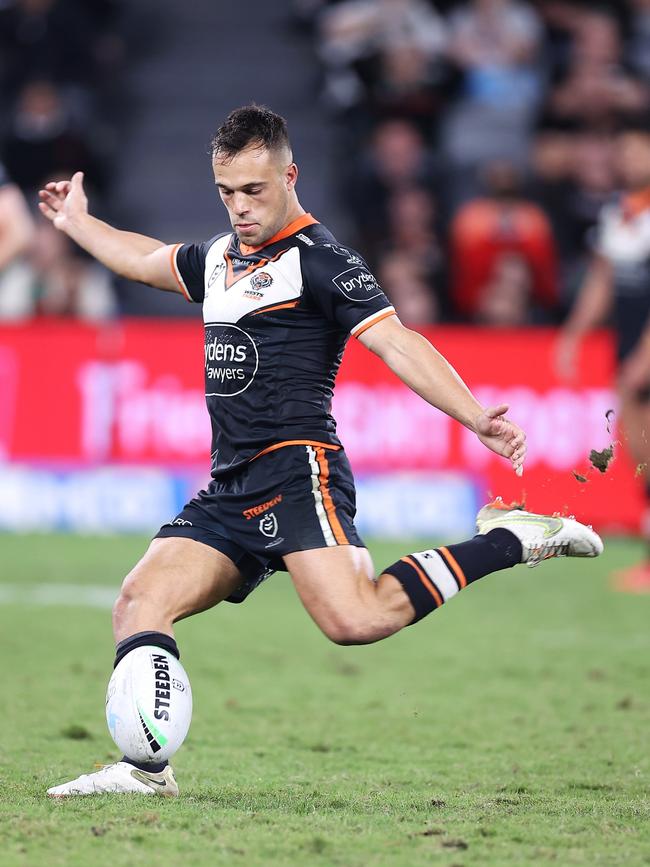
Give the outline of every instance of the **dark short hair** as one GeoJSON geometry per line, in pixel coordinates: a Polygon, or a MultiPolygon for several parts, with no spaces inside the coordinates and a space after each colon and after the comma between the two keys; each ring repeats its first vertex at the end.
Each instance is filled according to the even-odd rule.
{"type": "Polygon", "coordinates": [[[218,154],[228,159],[252,145],[257,146],[261,149],[276,150],[283,148],[290,149],[290,145],[286,120],[266,107],[253,104],[234,109],[228,116],[226,120],[216,132],[211,142],[211,153],[213,157],[218,154]]]}

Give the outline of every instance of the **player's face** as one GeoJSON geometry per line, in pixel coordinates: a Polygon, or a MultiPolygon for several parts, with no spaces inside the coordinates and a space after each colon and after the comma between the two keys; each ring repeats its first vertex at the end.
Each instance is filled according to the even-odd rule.
{"type": "Polygon", "coordinates": [[[297,177],[297,167],[291,161],[291,154],[285,150],[273,151],[256,148],[247,148],[231,159],[221,160],[217,155],[213,160],[213,169],[216,183],[221,199],[227,210],[233,228],[241,241],[250,246],[258,246],[264,243],[291,221],[290,210],[295,204],[294,188],[297,177]]]}
{"type": "Polygon", "coordinates": [[[627,190],[633,191],[643,189],[650,186],[650,135],[634,132],[621,134],[618,140],[617,153],[617,166],[623,184],[627,190]]]}

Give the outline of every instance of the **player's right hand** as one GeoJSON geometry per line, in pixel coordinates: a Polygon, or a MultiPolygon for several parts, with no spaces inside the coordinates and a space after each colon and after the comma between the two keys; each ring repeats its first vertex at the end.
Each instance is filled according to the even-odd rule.
{"type": "Polygon", "coordinates": [[[76,172],[69,181],[50,182],[44,188],[39,191],[39,209],[44,216],[52,222],[57,229],[65,231],[68,224],[75,218],[88,212],[88,202],[83,187],[83,172],[76,172]]]}

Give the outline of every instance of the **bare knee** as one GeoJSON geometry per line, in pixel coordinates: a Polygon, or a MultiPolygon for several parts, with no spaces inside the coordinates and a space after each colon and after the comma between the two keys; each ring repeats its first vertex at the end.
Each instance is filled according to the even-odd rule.
{"type": "Polygon", "coordinates": [[[345,646],[363,645],[370,644],[389,636],[396,630],[375,621],[363,613],[355,614],[330,613],[323,621],[318,624],[322,631],[330,641],[338,645],[345,646]]]}
{"type": "Polygon", "coordinates": [[[121,586],[119,594],[113,606],[112,613],[113,626],[116,633],[120,633],[123,629],[130,616],[137,610],[144,597],[142,582],[138,580],[138,570],[137,566],[132,572],[127,575],[121,586]]]}
{"type": "Polygon", "coordinates": [[[147,630],[170,631],[174,618],[174,612],[170,610],[164,592],[152,593],[151,575],[141,561],[124,579],[118,596],[113,606],[112,616],[114,633],[117,640],[139,631],[147,630]]]}

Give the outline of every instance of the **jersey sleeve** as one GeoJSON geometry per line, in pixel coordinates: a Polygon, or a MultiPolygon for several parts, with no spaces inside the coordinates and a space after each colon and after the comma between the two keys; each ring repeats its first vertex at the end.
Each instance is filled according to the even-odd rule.
{"type": "Polygon", "coordinates": [[[173,248],[171,256],[173,270],[179,286],[188,301],[200,303],[204,300],[205,284],[204,280],[206,256],[211,243],[178,244],[173,248]]]}
{"type": "Polygon", "coordinates": [[[618,206],[612,203],[608,203],[601,208],[596,225],[589,230],[587,236],[587,242],[592,252],[607,259],[611,258],[613,254],[612,243],[612,230],[615,226],[617,222],[617,217],[619,210],[618,206]]]}
{"type": "Polygon", "coordinates": [[[314,303],[328,319],[335,322],[353,336],[358,337],[368,328],[388,316],[395,314],[395,310],[382,290],[380,285],[364,260],[352,250],[335,244],[324,244],[306,250],[302,266],[305,286],[314,303]]]}

